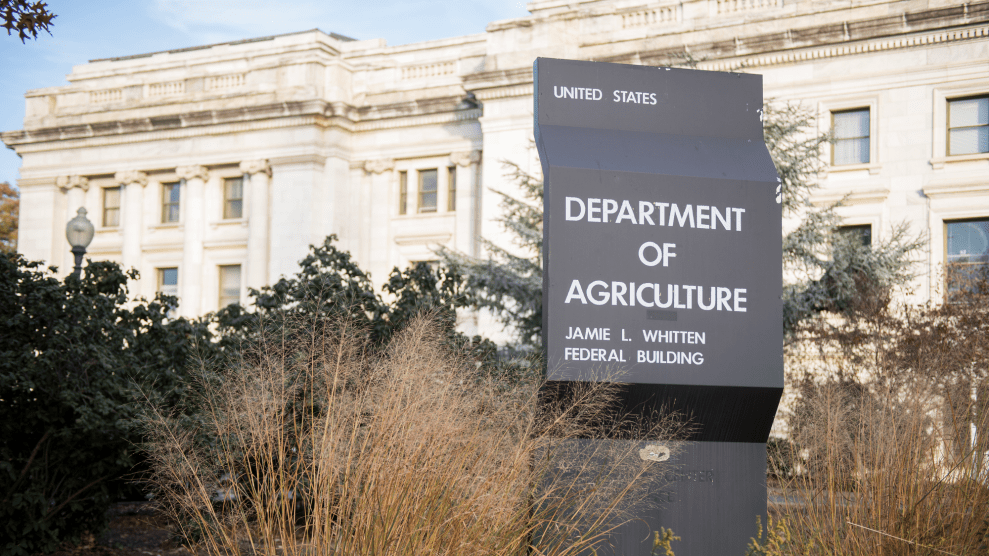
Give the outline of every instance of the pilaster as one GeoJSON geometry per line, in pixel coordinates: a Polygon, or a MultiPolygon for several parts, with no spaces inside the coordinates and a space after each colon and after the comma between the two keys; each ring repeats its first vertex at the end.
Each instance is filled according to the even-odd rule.
{"type": "Polygon", "coordinates": [[[182,220],[184,229],[183,250],[183,260],[181,272],[179,313],[183,316],[194,317],[202,313],[202,291],[204,274],[203,263],[203,244],[205,229],[205,204],[204,195],[205,183],[209,176],[208,168],[201,166],[193,165],[176,167],[176,175],[180,178],[182,185],[181,195],[182,211],[182,220]]]}
{"type": "Polygon", "coordinates": [[[480,216],[480,182],[479,166],[481,158],[481,151],[477,150],[452,153],[451,160],[456,166],[456,175],[457,185],[456,194],[455,245],[458,250],[475,257],[479,255],[478,248],[478,227],[480,216]]]}
{"type": "Polygon", "coordinates": [[[114,180],[121,185],[123,189],[122,217],[123,231],[122,265],[125,269],[134,268],[140,268],[141,262],[143,201],[143,191],[148,182],[147,174],[139,171],[130,170],[117,172],[114,180]]]}
{"type": "Polygon", "coordinates": [[[240,162],[240,170],[244,175],[248,193],[248,226],[246,282],[248,287],[258,289],[268,284],[269,246],[269,229],[270,225],[269,198],[270,178],[273,172],[267,160],[253,160],[240,162]]]}
{"type": "MultiPolygon", "coordinates": [[[[397,208],[399,197],[397,187],[398,182],[395,172],[395,161],[391,158],[363,161],[362,166],[370,192],[368,222],[362,227],[367,237],[368,253],[366,268],[371,271],[376,287],[384,283],[390,266],[392,253],[391,228],[390,223],[392,215],[399,213],[397,208]]],[[[409,195],[415,195],[410,190],[409,195]]]]}

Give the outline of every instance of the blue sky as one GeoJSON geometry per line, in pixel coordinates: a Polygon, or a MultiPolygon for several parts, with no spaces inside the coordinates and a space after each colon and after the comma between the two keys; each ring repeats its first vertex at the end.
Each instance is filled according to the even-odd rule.
{"type": "MultiPolygon", "coordinates": [[[[0,67],[2,71],[0,90],[0,131],[21,130],[24,116],[24,94],[26,90],[68,84],[65,78],[73,66],[95,59],[172,49],[317,28],[359,39],[385,38],[389,46],[482,32],[490,21],[528,15],[524,0],[428,0],[422,1],[376,0],[353,1],[339,0],[48,0],[49,10],[57,15],[49,35],[43,33],[23,45],[16,37],[0,33],[0,67]]],[[[17,182],[20,159],[14,152],[4,147],[0,151],[0,181],[17,182]]]]}

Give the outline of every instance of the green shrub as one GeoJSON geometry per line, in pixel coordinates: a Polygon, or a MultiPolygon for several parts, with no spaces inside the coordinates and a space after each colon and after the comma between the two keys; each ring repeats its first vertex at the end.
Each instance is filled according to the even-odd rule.
{"type": "Polygon", "coordinates": [[[62,282],[49,270],[16,254],[0,255],[0,553],[15,555],[54,550],[61,542],[77,540],[86,530],[98,534],[105,525],[105,511],[127,485],[121,478],[135,466],[137,400],[142,389],[159,403],[172,406],[184,396],[184,373],[197,342],[210,336],[203,322],[166,321],[166,299],[128,304],[126,284],[137,272],[124,273],[113,263],[90,263],[82,280],[71,276],[62,282]]]}

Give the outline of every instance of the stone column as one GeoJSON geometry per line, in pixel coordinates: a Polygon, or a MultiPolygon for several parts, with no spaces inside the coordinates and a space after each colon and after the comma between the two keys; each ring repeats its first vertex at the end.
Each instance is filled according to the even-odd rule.
{"type": "Polygon", "coordinates": [[[179,304],[179,314],[190,318],[196,316],[201,312],[203,279],[204,273],[202,266],[203,260],[203,245],[205,229],[205,207],[204,196],[205,182],[208,178],[208,169],[203,166],[194,165],[176,168],[176,174],[182,181],[183,185],[181,193],[183,208],[182,220],[184,235],[182,268],[180,277],[179,304]]]}
{"type": "Polygon", "coordinates": [[[456,220],[455,245],[458,250],[475,257],[479,255],[478,226],[480,215],[478,167],[481,157],[480,150],[460,152],[451,154],[451,160],[456,166],[457,194],[456,203],[456,220]]]}
{"type": "Polygon", "coordinates": [[[248,230],[246,272],[246,283],[247,287],[258,289],[268,284],[269,246],[269,195],[270,179],[272,172],[268,160],[241,161],[240,168],[244,175],[248,193],[248,230]]]}
{"type": "MultiPolygon", "coordinates": [[[[398,264],[392,259],[393,249],[390,226],[392,211],[397,214],[398,194],[394,159],[367,160],[363,164],[363,169],[369,181],[370,198],[368,204],[370,210],[368,222],[364,226],[369,258],[365,261],[361,261],[371,273],[377,287],[381,285],[392,267],[398,264]]],[[[410,178],[408,198],[415,198],[414,183],[414,175],[410,178]]]]}
{"type": "MultiPolygon", "coordinates": [[[[55,231],[56,237],[63,238],[59,244],[67,247],[67,241],[63,239],[65,235],[64,224],[75,217],[79,208],[85,206],[85,198],[89,188],[88,178],[77,175],[71,176],[59,176],[56,180],[56,184],[66,197],[66,213],[65,218],[62,222],[62,229],[55,231]]],[[[68,273],[72,270],[74,263],[74,255],[66,248],[59,251],[63,251],[52,256],[52,262],[68,273]]],[[[102,224],[102,211],[93,211],[87,208],[90,213],[88,217],[93,224],[98,227],[102,224]]]]}
{"type": "Polygon", "coordinates": [[[123,188],[122,219],[123,238],[122,255],[122,265],[124,269],[135,268],[140,269],[141,263],[142,230],[143,210],[143,190],[148,182],[146,173],[131,170],[116,172],[115,179],[123,188]]]}

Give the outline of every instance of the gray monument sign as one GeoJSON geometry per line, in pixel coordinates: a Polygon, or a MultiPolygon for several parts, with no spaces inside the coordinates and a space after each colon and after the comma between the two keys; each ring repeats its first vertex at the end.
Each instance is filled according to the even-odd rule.
{"type": "Polygon", "coordinates": [[[651,529],[671,528],[682,537],[677,556],[743,554],[749,538],[756,534],[756,515],[766,515],[766,442],[783,388],[781,274],[781,219],[780,184],[762,135],[762,76],[538,58],[535,64],[535,135],[544,175],[544,249],[543,330],[550,382],[562,387],[575,381],[614,380],[624,383],[623,410],[645,412],[671,408],[690,416],[695,428],[685,449],[671,461],[674,469],[654,493],[660,508],[627,527],[616,539],[620,554],[649,554],[651,529]]]}

